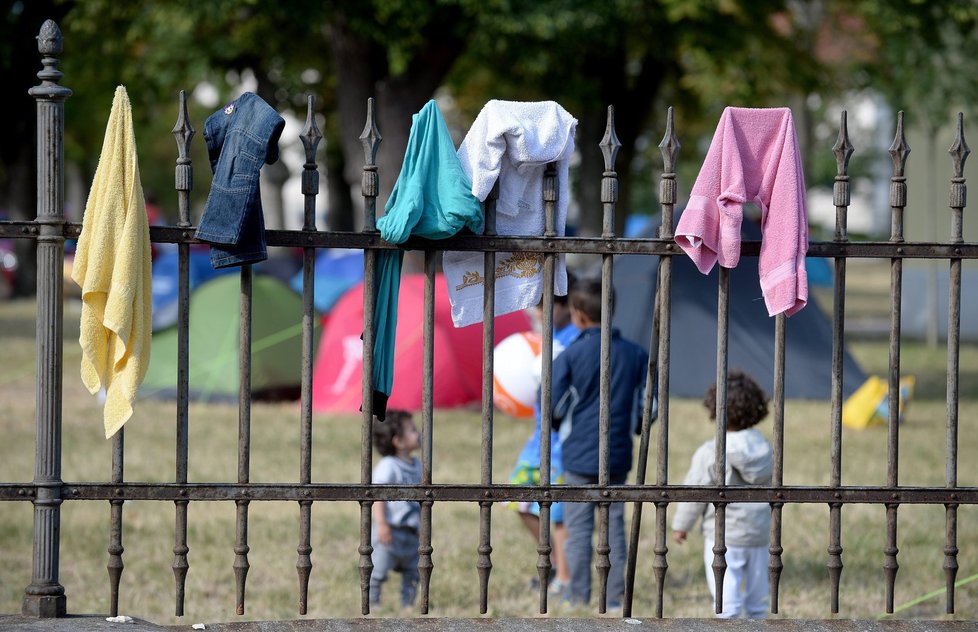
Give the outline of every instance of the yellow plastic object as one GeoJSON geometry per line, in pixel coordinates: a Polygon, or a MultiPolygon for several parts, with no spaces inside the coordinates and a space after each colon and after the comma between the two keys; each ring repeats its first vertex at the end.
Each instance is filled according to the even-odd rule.
{"type": "MultiPolygon", "coordinates": [[[[877,376],[871,376],[844,403],[842,413],[842,423],[850,428],[861,429],[875,425],[885,425],[888,420],[889,411],[888,384],[885,380],[877,376]]],[[[915,376],[909,375],[900,378],[899,387],[898,419],[902,422],[906,409],[913,397],[915,386],[915,376]]]]}

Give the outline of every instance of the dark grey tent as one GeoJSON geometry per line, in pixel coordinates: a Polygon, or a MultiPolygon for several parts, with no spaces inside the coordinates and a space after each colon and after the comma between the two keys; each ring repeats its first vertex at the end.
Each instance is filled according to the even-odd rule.
{"type": "MultiPolygon", "coordinates": [[[[685,255],[673,256],[670,364],[670,393],[682,397],[701,397],[716,375],[716,345],[718,286],[718,265],[707,275],[702,275],[685,255]]],[[[768,316],[759,285],[757,257],[743,256],[737,267],[730,270],[728,366],[749,372],[771,395],[773,388],[775,319],[768,316]]],[[[786,320],[785,393],[786,398],[827,399],[831,396],[831,361],[832,339],[831,321],[811,299],[806,307],[786,320]]],[[[649,349],[659,256],[624,255],[616,257],[614,264],[615,311],[613,323],[625,337],[649,349]]],[[[866,376],[849,354],[845,351],[843,393],[845,398],[865,381],[866,376]]],[[[743,240],[758,241],[761,237],[759,224],[744,219],[743,240]]],[[[649,224],[648,237],[659,225],[658,218],[649,224]]]]}

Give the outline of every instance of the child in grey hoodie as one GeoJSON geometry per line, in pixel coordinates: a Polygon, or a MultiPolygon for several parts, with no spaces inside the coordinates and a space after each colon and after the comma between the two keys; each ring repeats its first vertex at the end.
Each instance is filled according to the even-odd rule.
{"type": "MultiPolygon", "coordinates": [[[[725,536],[727,569],[723,580],[723,609],[720,618],[763,618],[767,616],[769,587],[767,566],[771,508],[764,503],[733,503],[726,506],[725,536]]],[[[766,395],[753,379],[741,371],[734,370],[729,373],[727,383],[726,485],[771,485],[773,464],[771,446],[763,435],[753,427],[767,416],[768,408],[766,395]]],[[[684,543],[691,528],[701,517],[704,540],[704,560],[708,585],[715,602],[716,590],[712,566],[715,524],[713,503],[679,503],[672,523],[673,539],[678,545],[684,543]]],[[[714,472],[715,440],[709,439],[694,454],[683,485],[718,485],[714,472]]],[[[703,402],[712,420],[716,418],[716,384],[708,389],[703,402]]]]}

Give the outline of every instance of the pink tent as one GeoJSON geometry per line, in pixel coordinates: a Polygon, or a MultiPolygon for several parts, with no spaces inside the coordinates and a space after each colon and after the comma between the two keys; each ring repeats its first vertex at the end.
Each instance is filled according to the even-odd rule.
{"type": "MultiPolygon", "coordinates": [[[[313,409],[318,412],[357,412],[361,406],[363,302],[363,283],[350,289],[334,307],[330,314],[329,323],[321,338],[313,375],[313,409]]],[[[435,407],[445,408],[463,406],[481,401],[482,347],[483,328],[481,324],[455,329],[451,319],[451,308],[443,275],[435,277],[434,338],[434,374],[433,403],[435,407]]],[[[388,408],[420,411],[422,395],[424,276],[420,274],[402,276],[400,283],[395,351],[395,377],[388,408]]],[[[496,343],[514,333],[531,329],[531,322],[526,312],[517,312],[495,318],[494,339],[496,343]]]]}

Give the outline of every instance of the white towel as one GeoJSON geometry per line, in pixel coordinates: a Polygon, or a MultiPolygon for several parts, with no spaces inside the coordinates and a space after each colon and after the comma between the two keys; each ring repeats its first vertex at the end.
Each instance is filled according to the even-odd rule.
{"type": "MultiPolygon", "coordinates": [[[[573,153],[577,120],[556,102],[519,102],[491,100],[484,106],[459,148],[458,153],[463,169],[473,183],[472,194],[483,202],[498,179],[499,193],[496,208],[496,231],[499,235],[522,236],[541,236],[544,230],[543,173],[548,163],[556,162],[558,189],[555,222],[556,235],[564,235],[570,192],[568,177],[569,158],[573,153]]],[[[499,252],[496,256],[495,316],[528,308],[541,302],[543,288],[543,254],[499,252]]],[[[482,321],[484,256],[481,252],[445,252],[443,264],[452,310],[452,317],[456,328],[482,321]]],[[[555,277],[554,294],[565,296],[567,289],[565,258],[560,254],[555,277]]]]}

